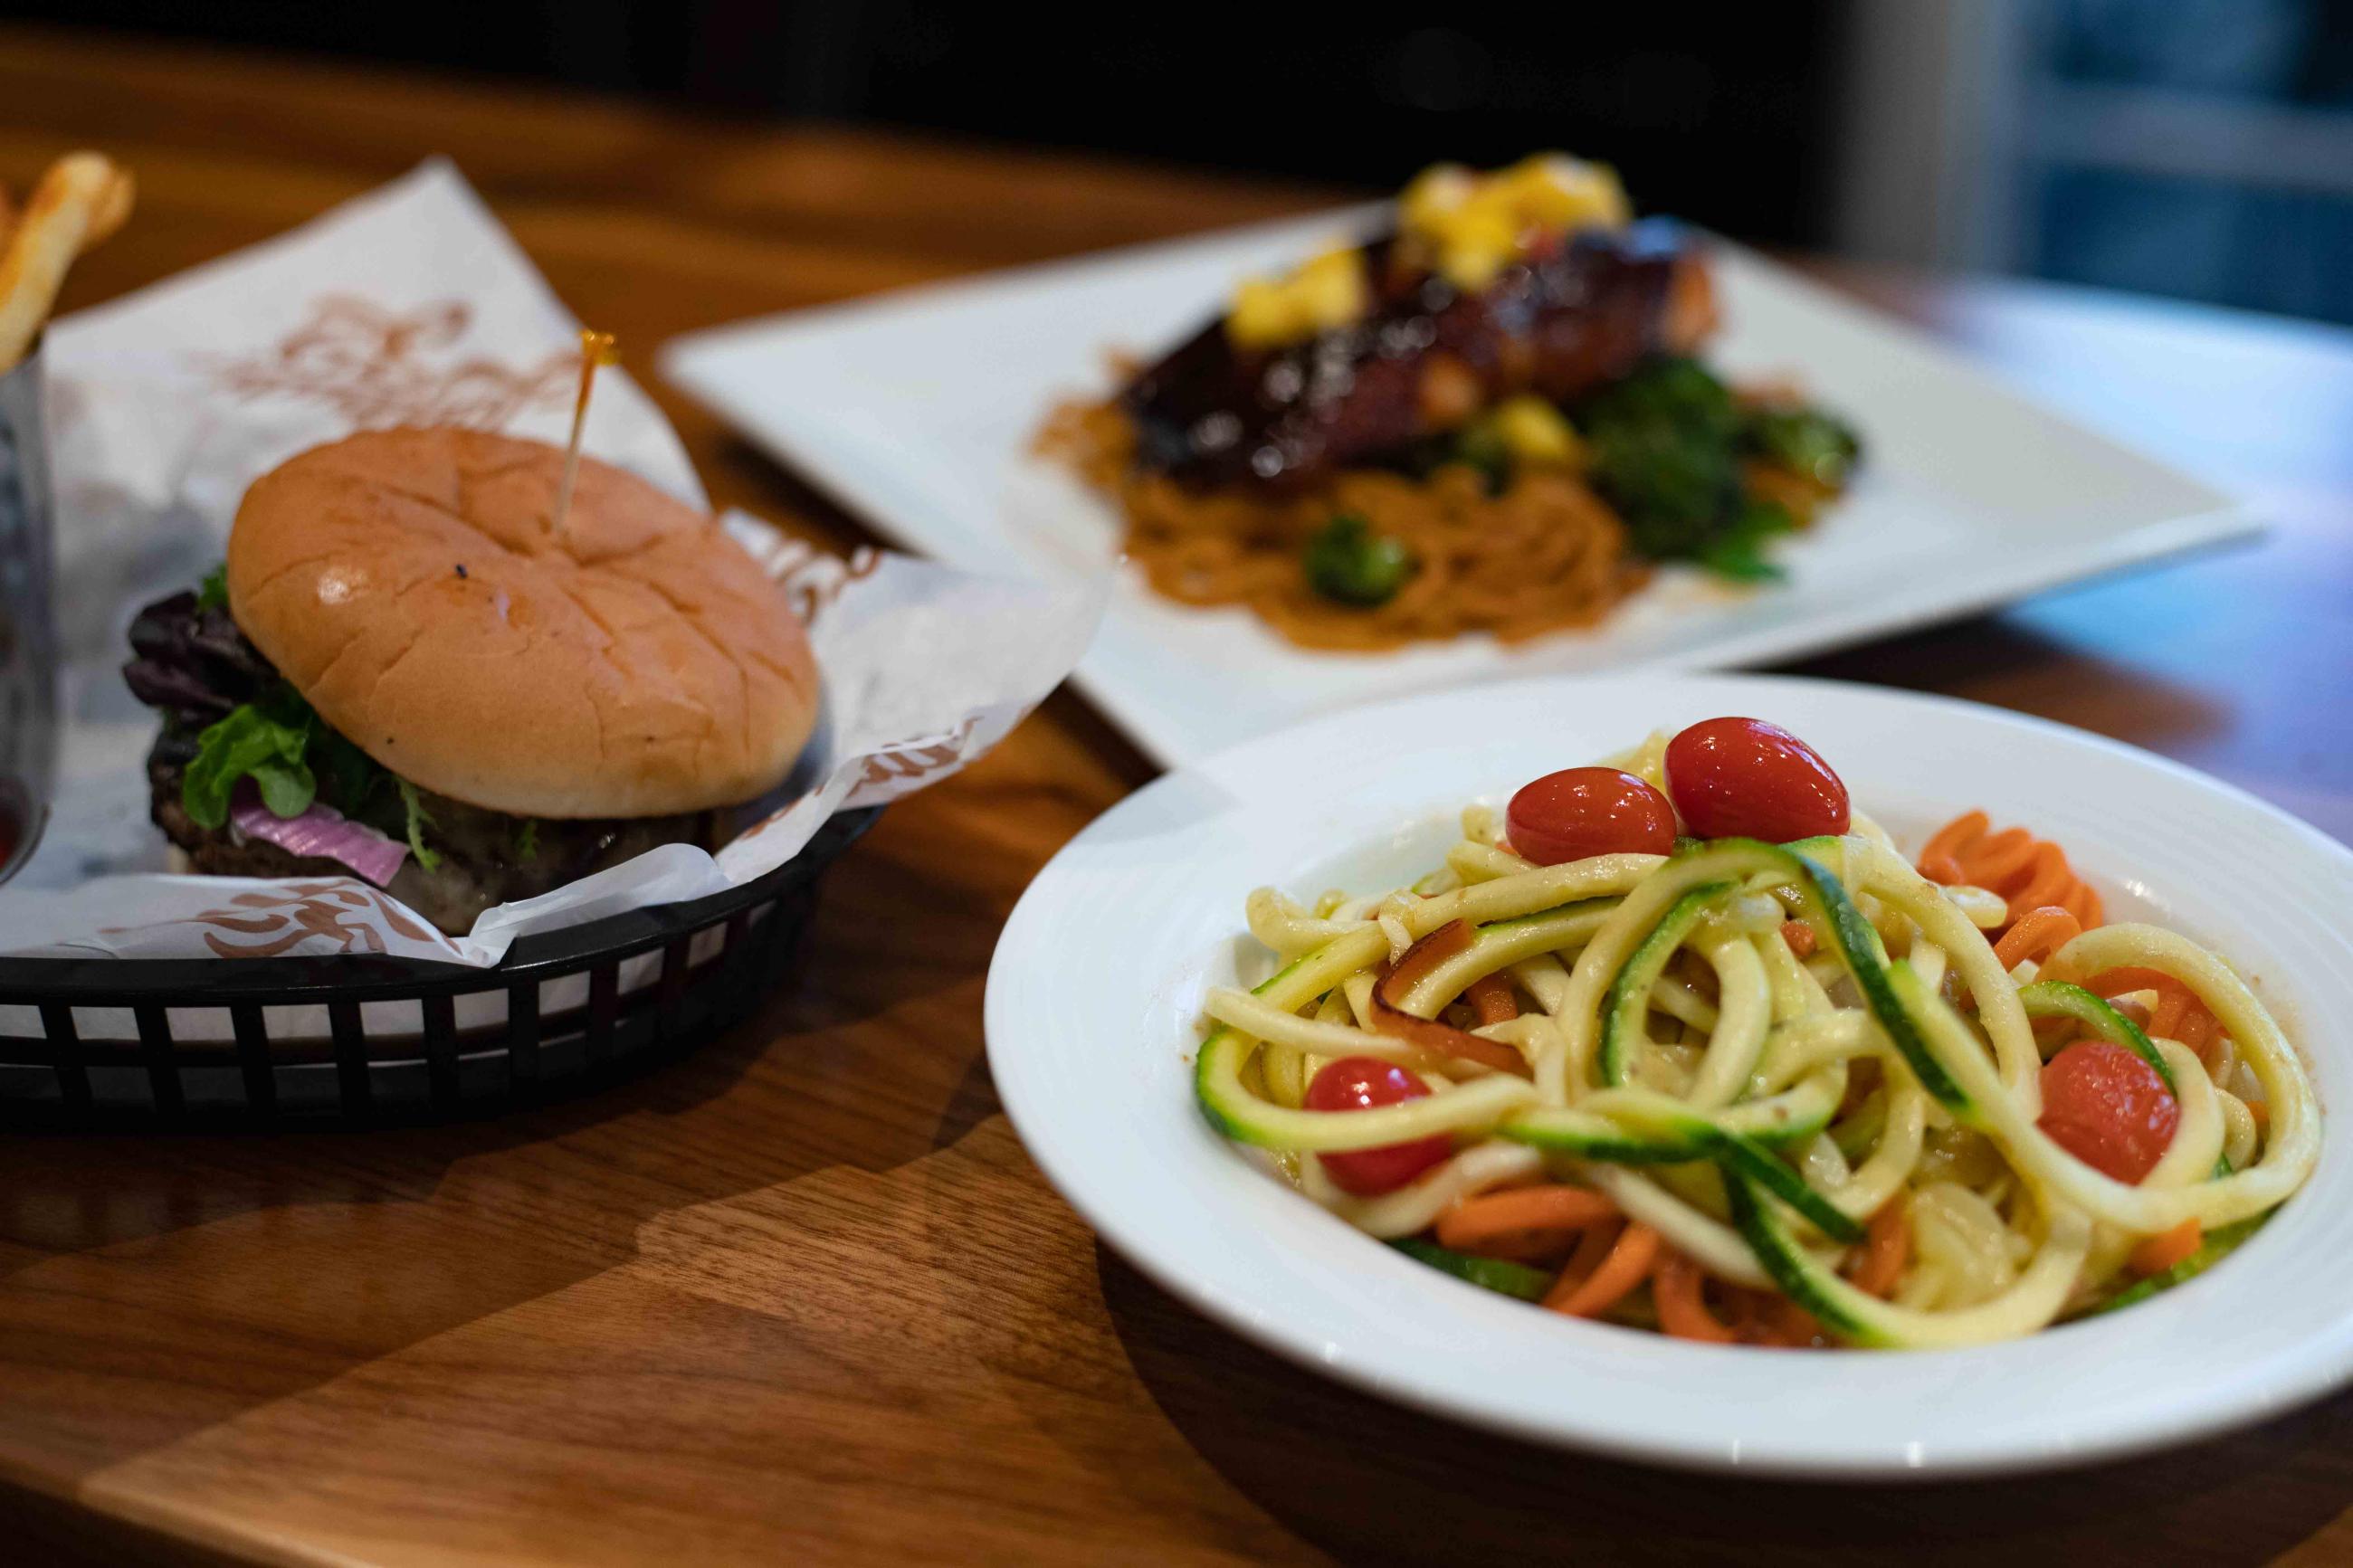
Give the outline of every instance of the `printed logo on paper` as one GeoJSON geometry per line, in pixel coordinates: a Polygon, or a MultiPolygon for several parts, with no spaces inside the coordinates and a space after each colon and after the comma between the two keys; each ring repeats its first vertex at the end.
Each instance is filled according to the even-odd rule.
{"type": "MultiPolygon", "coordinates": [[[[282,955],[301,945],[310,952],[385,953],[383,928],[406,939],[448,946],[445,939],[373,888],[350,880],[290,884],[282,891],[250,891],[227,899],[228,908],[210,910],[163,925],[197,927],[203,941],[216,956],[226,958],[264,958],[282,955]]],[[[108,927],[104,934],[116,935],[151,928],[108,927]]]]}
{"type": "Polygon", "coordinates": [[[360,429],[448,425],[491,430],[501,428],[528,408],[563,405],[579,372],[577,351],[555,351],[535,364],[516,367],[482,355],[454,359],[451,353],[472,323],[472,307],[459,299],[431,302],[404,314],[353,295],[331,294],[314,300],[305,322],[272,347],[248,357],[199,356],[204,370],[224,391],[239,399],[289,398],[324,405],[360,429]]]}

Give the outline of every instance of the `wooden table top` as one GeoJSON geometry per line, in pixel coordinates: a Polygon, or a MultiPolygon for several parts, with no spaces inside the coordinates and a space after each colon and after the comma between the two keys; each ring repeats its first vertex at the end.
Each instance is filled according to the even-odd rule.
{"type": "MultiPolygon", "coordinates": [[[[1540,1449],[1395,1410],[1267,1356],[1176,1304],[1094,1240],[1029,1164],[992,1092],[980,1027],[984,973],[1000,921],[1054,848],[1154,771],[1080,700],[1062,694],[965,775],[899,805],[830,877],[804,960],[754,1022],[691,1059],[598,1097],[491,1123],[360,1136],[0,1142],[0,1509],[60,1554],[351,1563],[1400,1561],[1577,1553],[1587,1561],[1970,1559],[2330,1561],[2353,1552],[2353,1394],[2194,1449],[2077,1475],[1917,1489],[1810,1488],[1692,1478],[1540,1449]]],[[[135,225],[76,277],[69,303],[93,301],[280,230],[440,151],[454,156],[576,311],[616,331],[722,500],[766,511],[837,547],[868,537],[650,375],[650,351],[678,331],[937,277],[1296,210],[1332,194],[829,131],[722,126],[512,90],[0,30],[0,178],[20,184],[59,151],[94,142],[134,164],[144,186],[135,225]]],[[[2275,531],[2264,544],[1798,666],[1812,673],[1947,692],[2078,723],[2199,765],[2353,838],[2353,334],[2057,289],[1837,275],[2041,394],[2259,500],[2275,531]]]]}

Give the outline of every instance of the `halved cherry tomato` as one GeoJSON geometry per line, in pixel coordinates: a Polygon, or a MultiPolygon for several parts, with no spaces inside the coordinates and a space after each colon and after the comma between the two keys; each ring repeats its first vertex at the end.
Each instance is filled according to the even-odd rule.
{"type": "MultiPolygon", "coordinates": [[[[1417,1075],[1401,1067],[1369,1057],[1338,1058],[1320,1068],[1305,1091],[1305,1107],[1319,1111],[1345,1111],[1390,1105],[1427,1096],[1430,1091],[1417,1075]]],[[[1394,1191],[1451,1154],[1451,1140],[1442,1135],[1364,1150],[1327,1152],[1318,1156],[1335,1185],[1357,1196],[1372,1196],[1394,1191]]]]}
{"type": "Polygon", "coordinates": [[[1518,855],[1540,865],[1556,865],[1609,853],[1670,853],[1675,837],[1675,812],[1665,797],[1638,776],[1613,768],[1590,766],[1556,772],[1533,781],[1514,794],[1507,812],[1507,837],[1518,855]]]}
{"type": "Polygon", "coordinates": [[[1740,837],[1780,844],[1820,835],[1845,833],[1851,821],[1848,792],[1835,772],[1811,747],[1781,726],[1751,718],[1722,717],[1694,724],[1672,738],[1664,755],[1669,792],[1690,833],[1704,838],[1740,837]]]}
{"type": "Polygon", "coordinates": [[[2159,1161],[2172,1140],[2179,1119],[2179,1103],[2147,1060],[2127,1047],[2103,1040],[2081,1040],[2065,1047],[2042,1067],[2041,1079],[2044,1106],[2039,1125],[2046,1134],[2077,1158],[2117,1181],[2137,1184],[2159,1161]]]}

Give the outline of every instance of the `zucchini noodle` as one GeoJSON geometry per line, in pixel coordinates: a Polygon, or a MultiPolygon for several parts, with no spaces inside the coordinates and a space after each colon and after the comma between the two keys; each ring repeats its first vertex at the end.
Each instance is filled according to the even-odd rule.
{"type": "MultiPolygon", "coordinates": [[[[1680,840],[1673,855],[1615,854],[1538,866],[1511,852],[1498,813],[1474,805],[1439,869],[1409,889],[1301,901],[1271,888],[1250,895],[1247,928],[1285,966],[1253,991],[1211,991],[1195,1087],[1211,1127],[1262,1152],[1309,1198],[1369,1236],[1394,1240],[1443,1234],[1449,1247],[1559,1272],[1547,1302],[1561,1310],[1715,1342],[1934,1348],[1999,1341],[2137,1300],[2194,1274],[2298,1190],[2319,1157],[2321,1112],[2300,1059],[2271,1015],[2232,965],[2178,934],[2144,924],[2105,925],[2087,882],[2066,882],[2069,910],[2010,909],[2000,892],[1915,870],[1887,833],[1857,814],[1844,836],[1787,843],[1680,840]],[[2084,1101],[2051,1064],[2063,1054],[2132,1080],[2163,1140],[2126,1171],[2068,1121],[2084,1101]],[[1407,1079],[1395,1102],[1315,1109],[1315,1075],[1341,1058],[1364,1058],[1407,1079]],[[1415,1145],[1420,1161],[1388,1187],[1343,1185],[1340,1163],[1415,1145]],[[2016,964],[1996,955],[1996,940],[2029,912],[2055,931],[2016,964]],[[1605,1253],[1646,1281],[1599,1309],[1587,1306],[1605,1253]]],[[[1657,737],[1618,761],[1655,785],[1663,783],[1663,742],[1657,737]]]]}

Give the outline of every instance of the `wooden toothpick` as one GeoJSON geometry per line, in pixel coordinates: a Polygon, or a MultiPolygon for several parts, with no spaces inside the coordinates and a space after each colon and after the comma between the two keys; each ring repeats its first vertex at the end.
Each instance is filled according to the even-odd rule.
{"type": "Polygon", "coordinates": [[[617,362],[613,333],[583,329],[580,375],[569,441],[552,517],[554,530],[560,537],[565,531],[582,450],[585,422],[597,367],[617,362]]]}

